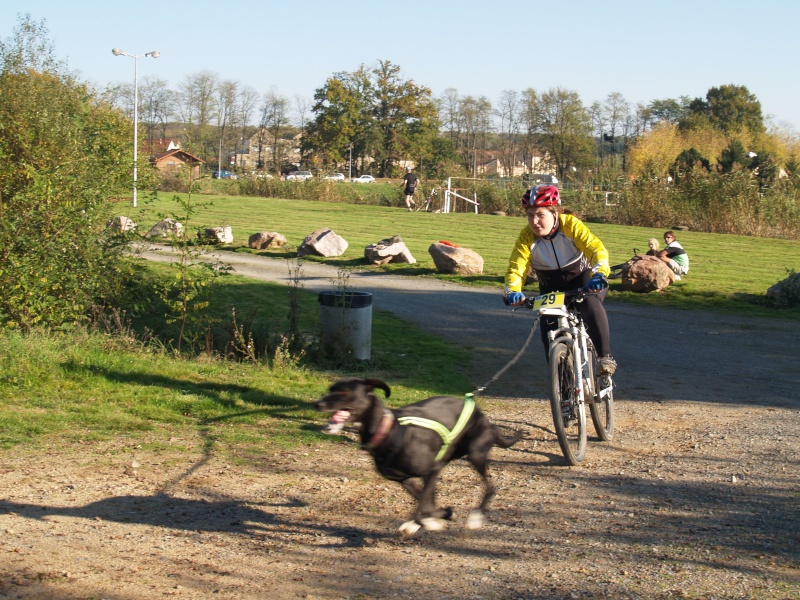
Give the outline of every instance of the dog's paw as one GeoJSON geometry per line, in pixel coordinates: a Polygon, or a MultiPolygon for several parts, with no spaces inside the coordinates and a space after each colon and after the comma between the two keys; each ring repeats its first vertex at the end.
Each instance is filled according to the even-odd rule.
{"type": "Polygon", "coordinates": [[[421,525],[416,522],[412,520],[404,523],[399,527],[398,531],[404,536],[408,537],[413,535],[420,529],[421,525]]]}
{"type": "Polygon", "coordinates": [[[483,527],[485,520],[483,511],[479,509],[475,509],[469,512],[466,522],[466,528],[472,530],[479,529],[483,527]]]}
{"type": "Polygon", "coordinates": [[[441,531],[445,529],[447,525],[444,519],[428,517],[421,519],[422,527],[427,531],[441,531]]]}

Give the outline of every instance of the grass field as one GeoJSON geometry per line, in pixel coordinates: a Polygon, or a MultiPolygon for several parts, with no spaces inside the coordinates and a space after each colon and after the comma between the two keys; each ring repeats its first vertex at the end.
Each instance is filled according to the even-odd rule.
{"type": "MultiPolygon", "coordinates": [[[[248,236],[259,231],[276,231],[287,237],[288,245],[280,250],[258,252],[269,256],[292,257],[307,234],[327,226],[350,243],[342,257],[326,259],[307,258],[343,267],[386,269],[403,275],[436,276],[475,285],[500,285],[514,240],[525,223],[523,218],[463,213],[442,214],[406,211],[402,208],[267,198],[194,195],[191,203],[202,206],[188,224],[189,229],[225,225],[232,226],[235,242],[228,250],[254,252],[246,247],[248,236]],[[430,244],[440,240],[448,240],[477,252],[485,259],[484,273],[478,276],[460,277],[438,275],[428,251],[430,244]],[[363,256],[364,246],[394,235],[400,235],[417,260],[418,264],[369,267],[363,256]]],[[[800,245],[797,241],[678,231],[678,237],[690,256],[691,268],[689,275],[660,294],[635,294],[621,291],[619,281],[612,281],[612,299],[716,310],[729,310],[756,315],[800,319],[800,307],[778,310],[764,306],[764,294],[770,286],[785,278],[791,269],[800,270],[800,245]]],[[[645,251],[649,237],[662,238],[663,231],[657,229],[588,223],[593,232],[603,240],[610,253],[612,264],[623,262],[632,256],[634,247],[645,251]]],[[[139,209],[125,208],[144,231],[165,215],[172,215],[183,221],[179,205],[172,194],[162,194],[154,202],[142,202],[139,209]]]]}

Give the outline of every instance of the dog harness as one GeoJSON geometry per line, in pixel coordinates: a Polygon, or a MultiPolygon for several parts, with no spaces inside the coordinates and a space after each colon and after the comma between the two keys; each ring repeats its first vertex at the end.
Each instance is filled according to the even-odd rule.
{"type": "Polygon", "coordinates": [[[414,425],[430,429],[436,431],[441,437],[443,441],[443,445],[434,460],[441,460],[451,444],[463,430],[470,418],[475,408],[475,401],[470,394],[466,398],[460,415],[453,429],[449,430],[442,424],[438,422],[427,418],[411,416],[399,417],[397,420],[400,425],[414,425]]]}

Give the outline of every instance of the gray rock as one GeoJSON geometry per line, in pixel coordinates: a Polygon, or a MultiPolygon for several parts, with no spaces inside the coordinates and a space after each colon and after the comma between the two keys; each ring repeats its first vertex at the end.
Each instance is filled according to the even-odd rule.
{"type": "Polygon", "coordinates": [[[484,260],[479,254],[472,250],[454,245],[438,242],[431,245],[428,250],[436,266],[438,272],[446,274],[471,275],[479,274],[483,272],[484,260]]]}
{"type": "Polygon", "coordinates": [[[217,227],[206,228],[198,231],[198,237],[202,242],[212,244],[229,244],[233,242],[232,228],[229,226],[221,226],[217,227]]]}
{"type": "Polygon", "coordinates": [[[107,222],[107,228],[116,230],[121,231],[132,231],[136,230],[137,224],[133,220],[126,216],[118,216],[113,218],[107,222]]]}
{"type": "Polygon", "coordinates": [[[778,304],[788,306],[793,306],[800,303],[800,272],[796,272],[791,274],[785,279],[775,284],[768,289],[766,293],[767,297],[773,300],[778,304]]]}
{"type": "Polygon", "coordinates": [[[183,230],[182,224],[170,218],[166,218],[161,221],[150,228],[146,234],[146,237],[164,237],[177,236],[181,234],[183,230]]]}
{"type": "Polygon", "coordinates": [[[312,233],[304,239],[297,252],[298,257],[309,255],[317,255],[325,257],[335,257],[340,256],[346,251],[348,244],[346,240],[336,234],[328,228],[322,228],[312,233]]]}
{"type": "Polygon", "coordinates": [[[376,243],[366,246],[364,253],[366,259],[373,264],[402,263],[413,264],[417,262],[399,235],[384,239],[376,243]]]}
{"type": "Polygon", "coordinates": [[[255,249],[265,249],[283,246],[287,243],[286,237],[279,233],[275,232],[262,231],[251,235],[248,241],[248,247],[255,249]]]}

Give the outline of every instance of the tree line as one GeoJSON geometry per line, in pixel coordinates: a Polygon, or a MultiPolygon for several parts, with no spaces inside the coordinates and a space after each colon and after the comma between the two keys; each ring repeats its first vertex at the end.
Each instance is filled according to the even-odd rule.
{"type": "MultiPolygon", "coordinates": [[[[273,88],[261,95],[252,86],[225,79],[207,70],[187,75],[173,90],[160,78],[144,77],[139,87],[140,119],[146,139],[178,137],[184,147],[213,165],[245,150],[246,142],[258,132],[258,145],[270,149],[258,158],[259,165],[274,171],[291,169],[279,140],[288,140],[302,132],[302,161],[305,168],[339,169],[352,163],[354,172],[368,171],[379,177],[395,176],[405,163],[413,163],[426,175],[455,174],[479,176],[483,162],[495,157],[508,175],[517,167],[556,173],[563,180],[613,173],[628,173],[633,148],[654,132],[669,126],[683,132],[721,133],[729,139],[766,151],[782,167],[791,161],[797,147],[796,134],[778,130],[768,131],[759,100],[744,86],[729,84],[710,88],[704,98],[669,98],[634,104],[617,91],[587,106],[576,92],[564,88],[505,90],[495,102],[485,96],[462,95],[453,87],[434,97],[431,89],[405,76],[399,65],[381,59],[373,66],[334,73],[314,93],[313,100],[299,96],[289,99],[273,88]]],[[[133,115],[133,84],[107,86],[102,95],[112,104],[133,115]]],[[[710,166],[717,164],[719,156],[705,156],[712,148],[694,148],[710,166]]],[[[659,175],[667,176],[671,165],[659,175]]]]}

